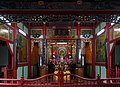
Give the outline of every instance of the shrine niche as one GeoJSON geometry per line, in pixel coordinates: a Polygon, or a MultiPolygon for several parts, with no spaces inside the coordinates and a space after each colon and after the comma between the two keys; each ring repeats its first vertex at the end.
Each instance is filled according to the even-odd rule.
{"type": "Polygon", "coordinates": [[[52,48],[52,58],[54,63],[57,64],[70,64],[70,63],[73,58],[72,57],[72,52],[71,45],[53,45],[52,48]]]}
{"type": "Polygon", "coordinates": [[[68,58],[68,55],[71,54],[71,45],[53,45],[53,54],[55,58],[59,58],[63,57],[66,58],[64,57],[68,58]]]}
{"type": "Polygon", "coordinates": [[[76,41],[74,40],[58,40],[60,41],[54,40],[47,40],[47,54],[48,52],[47,57],[48,61],[50,58],[54,58],[52,59],[56,58],[60,58],[60,55],[64,57],[66,57],[70,59],[75,59],[76,53],[76,41]],[[59,44],[60,43],[62,44],[59,44]]]}
{"type": "Polygon", "coordinates": [[[13,29],[5,25],[0,25],[0,37],[13,41],[13,29]]]}

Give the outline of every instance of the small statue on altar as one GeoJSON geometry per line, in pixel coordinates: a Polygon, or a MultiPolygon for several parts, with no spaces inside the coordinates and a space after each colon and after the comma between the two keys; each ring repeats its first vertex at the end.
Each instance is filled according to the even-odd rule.
{"type": "Polygon", "coordinates": [[[60,62],[63,63],[64,62],[64,58],[62,53],[60,56],[60,62]]]}

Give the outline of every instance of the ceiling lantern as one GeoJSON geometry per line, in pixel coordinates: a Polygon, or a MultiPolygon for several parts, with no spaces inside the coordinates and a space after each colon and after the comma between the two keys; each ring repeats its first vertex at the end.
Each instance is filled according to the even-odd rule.
{"type": "Polygon", "coordinates": [[[77,3],[78,5],[82,5],[83,1],[82,0],[78,0],[77,3]]]}
{"type": "Polygon", "coordinates": [[[42,6],[43,4],[44,6],[44,1],[38,1],[38,5],[42,6]]]}

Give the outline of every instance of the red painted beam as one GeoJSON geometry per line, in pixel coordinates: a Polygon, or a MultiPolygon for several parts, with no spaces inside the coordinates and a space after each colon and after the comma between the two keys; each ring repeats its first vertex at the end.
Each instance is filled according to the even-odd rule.
{"type": "Polygon", "coordinates": [[[106,39],[108,39],[108,59],[107,63],[108,61],[107,66],[107,73],[106,71],[107,76],[105,77],[109,78],[110,76],[110,67],[111,69],[110,65],[110,61],[111,63],[110,58],[110,32],[109,25],[110,27],[109,23],[106,23],[106,39]]]}
{"type": "Polygon", "coordinates": [[[103,63],[95,63],[96,66],[105,66],[107,64],[103,63]]]}
{"type": "Polygon", "coordinates": [[[45,15],[50,14],[63,15],[73,14],[74,15],[87,14],[87,15],[92,14],[120,14],[120,11],[118,10],[105,10],[107,11],[103,10],[88,10],[84,11],[76,10],[48,10],[50,9],[46,10],[25,10],[21,9],[17,10],[7,10],[3,9],[5,10],[0,10],[0,13],[3,14],[39,14],[43,15],[44,14],[45,15]]]}
{"type": "Polygon", "coordinates": [[[76,40],[76,38],[46,38],[46,40],[76,40]]]}
{"type": "MultiPolygon", "coordinates": [[[[18,67],[28,66],[28,63],[20,63],[22,64],[18,63],[18,67]]],[[[28,72],[29,72],[29,71],[28,70],[28,72]]]]}

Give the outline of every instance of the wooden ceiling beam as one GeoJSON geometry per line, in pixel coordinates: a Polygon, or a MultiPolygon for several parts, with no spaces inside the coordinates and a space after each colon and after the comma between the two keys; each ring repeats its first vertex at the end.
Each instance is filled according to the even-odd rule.
{"type": "Polygon", "coordinates": [[[92,15],[99,14],[99,15],[102,14],[120,14],[120,10],[114,10],[116,11],[112,10],[93,10],[95,11],[91,10],[93,11],[88,10],[84,11],[76,10],[26,10],[20,9],[18,10],[0,10],[0,14],[35,14],[48,15],[52,14],[57,15],[69,15],[67,14],[76,15],[89,15],[94,14],[92,15]]]}

